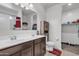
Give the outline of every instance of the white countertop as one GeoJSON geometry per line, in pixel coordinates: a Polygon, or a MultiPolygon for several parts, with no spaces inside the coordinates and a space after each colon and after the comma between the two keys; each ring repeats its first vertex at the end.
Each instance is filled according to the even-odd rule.
{"type": "Polygon", "coordinates": [[[20,44],[26,42],[31,41],[42,37],[46,37],[43,35],[35,35],[35,36],[23,37],[19,37],[18,39],[14,40],[9,39],[3,40],[0,41],[0,50],[5,48],[9,47],[20,44]]]}

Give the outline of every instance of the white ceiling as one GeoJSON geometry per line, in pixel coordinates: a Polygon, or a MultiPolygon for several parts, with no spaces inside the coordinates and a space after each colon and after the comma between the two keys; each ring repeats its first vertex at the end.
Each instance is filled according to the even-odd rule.
{"type": "Polygon", "coordinates": [[[46,9],[47,9],[59,3],[39,3],[46,9]]]}
{"type": "Polygon", "coordinates": [[[29,9],[30,10],[27,10],[23,9],[23,15],[30,15],[37,14],[35,12],[29,9]]]}
{"type": "MultiPolygon", "coordinates": [[[[72,10],[79,8],[79,3],[72,3],[72,5],[70,6],[68,6],[68,3],[65,3],[64,7],[63,5],[63,10],[64,12],[72,10]]],[[[58,3],[40,3],[44,8],[45,10],[57,4],[60,4],[58,3]]]]}
{"type": "Polygon", "coordinates": [[[63,12],[66,12],[72,10],[79,8],[79,3],[72,3],[71,7],[70,5],[69,7],[68,4],[64,5],[63,8],[63,12]]]}

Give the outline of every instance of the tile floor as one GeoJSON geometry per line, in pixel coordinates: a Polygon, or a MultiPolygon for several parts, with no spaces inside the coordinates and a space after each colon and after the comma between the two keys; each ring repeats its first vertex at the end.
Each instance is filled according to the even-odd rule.
{"type": "MultiPolygon", "coordinates": [[[[63,50],[63,52],[61,56],[79,56],[78,54],[73,53],[69,51],[63,50]]],[[[45,56],[57,56],[48,52],[46,52],[45,56]]]]}
{"type": "Polygon", "coordinates": [[[63,44],[63,50],[70,51],[71,52],[79,55],[79,46],[74,45],[76,46],[71,45],[63,44]]]}
{"type": "MultiPolygon", "coordinates": [[[[79,56],[79,46],[73,46],[64,44],[63,47],[63,52],[61,56],[79,56]]],[[[48,52],[46,52],[45,56],[57,56],[48,52]]]]}

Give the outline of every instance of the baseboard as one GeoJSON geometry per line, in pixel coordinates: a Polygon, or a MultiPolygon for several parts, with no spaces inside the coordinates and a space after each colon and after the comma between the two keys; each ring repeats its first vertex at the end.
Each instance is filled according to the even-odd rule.
{"type": "Polygon", "coordinates": [[[60,43],[69,45],[69,43],[63,42],[60,43]]]}
{"type": "Polygon", "coordinates": [[[65,44],[73,46],[79,46],[79,44],[71,44],[64,42],[60,42],[63,44],[65,44]]]}

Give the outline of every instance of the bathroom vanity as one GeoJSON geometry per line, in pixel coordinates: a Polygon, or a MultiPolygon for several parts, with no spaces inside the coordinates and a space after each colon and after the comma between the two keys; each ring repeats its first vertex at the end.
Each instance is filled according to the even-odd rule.
{"type": "Polygon", "coordinates": [[[16,40],[14,42],[13,41],[5,42],[4,43],[0,43],[0,56],[43,56],[46,53],[46,39],[45,36],[40,36],[38,35],[37,37],[33,37],[33,38],[28,38],[28,40],[27,39],[25,40],[25,39],[22,40],[20,39],[20,40],[17,40],[17,41],[16,40]],[[16,42],[15,42],[16,41],[16,42]],[[4,45],[5,44],[5,45],[4,45]]]}
{"type": "MultiPolygon", "coordinates": [[[[0,17],[1,15],[0,23],[1,27],[0,25],[0,36],[1,34],[0,43],[0,56],[43,56],[46,52],[46,37],[42,35],[37,35],[37,30],[39,34],[39,31],[41,30],[38,30],[39,26],[37,26],[39,21],[38,22],[39,17],[38,19],[39,16],[38,13],[34,10],[29,9],[29,10],[24,9],[26,8],[21,8],[21,11],[18,10],[16,11],[12,9],[4,7],[5,6],[0,6],[0,17]],[[3,37],[5,36],[9,36],[7,35],[11,36],[13,37],[3,37]],[[20,35],[22,36],[19,36],[20,35]]],[[[16,8],[19,9],[20,9],[18,5],[16,8]]],[[[15,6],[17,5],[12,5],[15,6]]]]}

